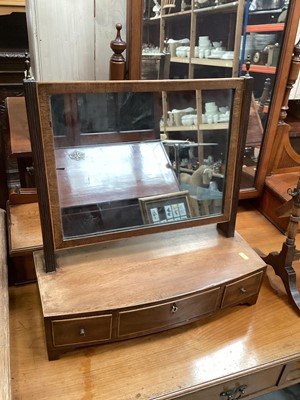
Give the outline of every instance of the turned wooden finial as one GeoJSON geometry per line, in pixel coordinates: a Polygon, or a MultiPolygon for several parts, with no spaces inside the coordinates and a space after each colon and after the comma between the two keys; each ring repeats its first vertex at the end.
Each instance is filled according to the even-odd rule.
{"type": "Polygon", "coordinates": [[[285,94],[283,101],[279,118],[279,123],[283,124],[285,119],[287,115],[289,96],[292,88],[296,81],[298,77],[300,66],[300,39],[297,44],[294,47],[294,53],[293,53],[291,65],[288,78],[286,87],[285,94]]]}
{"type": "Polygon", "coordinates": [[[251,64],[250,60],[250,56],[248,54],[247,59],[247,60],[245,64],[246,70],[245,76],[248,77],[250,76],[250,68],[251,64]]]}
{"type": "Polygon", "coordinates": [[[110,46],[114,53],[111,58],[110,61],[110,77],[109,75],[110,80],[124,80],[125,78],[126,62],[124,56],[122,55],[123,51],[126,49],[126,43],[122,40],[120,32],[122,28],[122,23],[118,23],[116,24],[117,34],[115,39],[111,41],[110,46]]]}

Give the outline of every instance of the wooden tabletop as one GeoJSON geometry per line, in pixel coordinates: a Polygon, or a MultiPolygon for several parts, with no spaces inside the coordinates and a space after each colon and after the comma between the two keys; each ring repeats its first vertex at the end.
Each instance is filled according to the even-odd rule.
{"type": "Polygon", "coordinates": [[[8,116],[9,145],[10,156],[15,157],[28,157],[32,155],[28,124],[25,101],[25,97],[7,97],[6,100],[6,104],[8,116]]]}

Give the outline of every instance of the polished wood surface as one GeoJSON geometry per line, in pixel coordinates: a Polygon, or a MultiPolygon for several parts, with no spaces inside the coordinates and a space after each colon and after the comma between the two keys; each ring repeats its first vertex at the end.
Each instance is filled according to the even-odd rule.
{"type": "Polygon", "coordinates": [[[84,249],[80,248],[61,251],[57,255],[57,262],[59,273],[51,274],[45,272],[42,251],[34,254],[38,276],[44,316],[79,314],[89,312],[130,307],[140,304],[147,304],[190,293],[211,288],[233,279],[240,278],[264,268],[265,264],[237,233],[234,238],[226,238],[218,233],[215,225],[186,229],[91,246],[84,249]],[[82,287],[86,287],[86,293],[74,297],[74,293],[80,293],[82,287]]]}
{"type": "Polygon", "coordinates": [[[8,231],[8,236],[9,252],[11,256],[18,256],[26,254],[31,254],[35,250],[42,249],[42,239],[39,210],[38,203],[34,202],[33,203],[23,204],[12,204],[7,207],[8,231]]]}
{"type": "MultiPolygon", "coordinates": [[[[11,363],[12,367],[12,391],[14,399],[92,399],[110,400],[158,399],[173,398],[169,393],[194,388],[206,388],[237,377],[242,384],[246,375],[257,371],[263,379],[270,368],[277,368],[288,361],[293,361],[278,382],[285,386],[293,381],[283,379],[289,369],[295,380],[299,379],[300,342],[299,338],[300,320],[290,306],[280,284],[270,269],[264,281],[257,304],[253,306],[240,306],[224,310],[217,315],[195,323],[166,332],[127,341],[88,348],[68,353],[59,360],[48,362],[47,357],[42,316],[37,285],[33,284],[10,288],[11,363]]],[[[238,232],[253,246],[267,254],[280,249],[285,237],[258,212],[245,204],[239,209],[237,221],[238,232]]],[[[299,269],[299,261],[295,263],[295,269],[299,269]]],[[[259,380],[257,376],[252,378],[252,382],[259,380]]],[[[211,395],[205,399],[214,400],[211,395]]]]}
{"type": "Polygon", "coordinates": [[[112,201],[125,200],[170,193],[179,191],[179,184],[161,141],[144,143],[127,143],[99,146],[80,147],[55,150],[55,155],[59,195],[59,204],[61,208],[108,202],[112,201]]]}
{"type": "Polygon", "coordinates": [[[6,97],[6,103],[8,118],[9,145],[10,156],[15,157],[27,157],[32,155],[30,139],[28,125],[26,110],[25,101],[24,97],[6,97]]]}
{"type": "Polygon", "coordinates": [[[10,363],[10,353],[9,320],[9,306],[8,285],[7,262],[6,237],[5,226],[5,211],[0,208],[0,317],[1,321],[0,326],[0,356],[1,360],[0,365],[0,398],[4,400],[9,400],[11,397],[11,386],[10,363]]]}

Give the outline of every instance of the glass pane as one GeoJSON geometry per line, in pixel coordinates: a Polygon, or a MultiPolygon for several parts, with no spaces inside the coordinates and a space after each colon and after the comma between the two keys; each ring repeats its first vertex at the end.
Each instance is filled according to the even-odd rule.
{"type": "Polygon", "coordinates": [[[64,240],[122,230],[139,228],[146,225],[170,224],[191,219],[200,219],[223,215],[225,179],[228,160],[230,136],[230,125],[233,96],[233,90],[199,90],[159,92],[82,93],[51,96],[51,115],[60,211],[64,240]]]}

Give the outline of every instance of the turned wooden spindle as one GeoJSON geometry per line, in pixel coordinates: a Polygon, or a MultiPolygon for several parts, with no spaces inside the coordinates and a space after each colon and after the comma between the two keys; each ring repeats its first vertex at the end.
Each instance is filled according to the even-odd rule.
{"type": "Polygon", "coordinates": [[[288,105],[289,98],[290,92],[297,79],[299,73],[300,65],[300,39],[296,45],[295,45],[294,49],[294,53],[292,59],[291,65],[288,78],[284,97],[283,101],[279,118],[279,124],[284,124],[284,121],[287,115],[288,105]]]}
{"type": "Polygon", "coordinates": [[[124,57],[122,54],[123,52],[126,48],[126,43],[122,40],[120,32],[122,28],[122,24],[118,23],[116,25],[117,33],[116,37],[112,42],[111,40],[110,46],[114,53],[111,58],[110,61],[110,70],[109,79],[112,80],[125,80],[126,62],[124,57]]]}
{"type": "Polygon", "coordinates": [[[264,107],[269,98],[271,87],[271,79],[269,78],[268,77],[265,81],[263,91],[261,96],[259,100],[259,104],[258,113],[261,119],[264,117],[264,107]]]}

